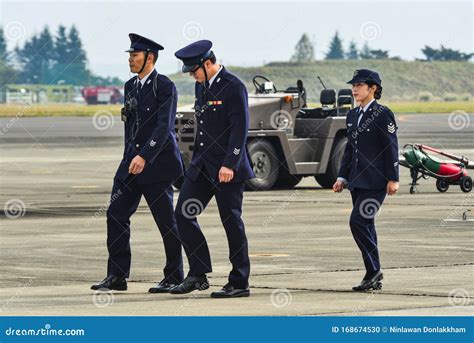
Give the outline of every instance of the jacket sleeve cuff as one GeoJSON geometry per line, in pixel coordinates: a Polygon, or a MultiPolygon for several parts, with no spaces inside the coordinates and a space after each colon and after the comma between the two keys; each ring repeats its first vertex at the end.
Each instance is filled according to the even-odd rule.
{"type": "Polygon", "coordinates": [[[349,183],[346,181],[348,180],[343,177],[337,177],[337,181],[341,181],[345,184],[349,183]]]}

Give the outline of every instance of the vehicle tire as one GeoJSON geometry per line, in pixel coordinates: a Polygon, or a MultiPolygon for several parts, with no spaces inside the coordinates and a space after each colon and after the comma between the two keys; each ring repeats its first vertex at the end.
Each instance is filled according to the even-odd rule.
{"type": "Polygon", "coordinates": [[[315,175],[316,181],[324,188],[331,188],[337,179],[338,174],[347,141],[347,137],[342,137],[344,138],[340,138],[334,143],[330,158],[328,162],[327,169],[325,174],[319,174],[315,175]]]}
{"type": "Polygon", "coordinates": [[[471,191],[473,183],[472,182],[472,178],[469,176],[465,176],[461,178],[460,183],[460,187],[463,192],[467,193],[471,191]]]}
{"type": "Polygon", "coordinates": [[[248,150],[253,169],[256,177],[246,181],[247,189],[255,191],[258,190],[268,190],[273,187],[278,177],[279,171],[279,163],[278,156],[275,149],[269,141],[256,139],[248,142],[248,150]]]}
{"type": "Polygon", "coordinates": [[[439,192],[446,192],[449,188],[449,183],[444,179],[437,179],[436,183],[436,187],[439,192]]]}
{"type": "Polygon", "coordinates": [[[303,176],[297,175],[292,175],[285,164],[282,164],[280,167],[278,177],[275,183],[274,187],[276,188],[285,189],[292,188],[298,184],[301,180],[303,176]]]}
{"type": "Polygon", "coordinates": [[[294,187],[302,180],[302,176],[289,174],[289,175],[282,177],[279,176],[274,186],[276,188],[288,189],[294,187]]]}

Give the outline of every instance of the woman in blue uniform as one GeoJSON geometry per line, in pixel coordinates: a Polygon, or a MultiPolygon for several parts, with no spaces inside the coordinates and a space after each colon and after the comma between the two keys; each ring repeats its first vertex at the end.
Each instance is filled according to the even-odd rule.
{"type": "Polygon", "coordinates": [[[354,291],[367,291],[373,289],[381,289],[383,276],[380,262],[377,238],[374,219],[386,196],[395,194],[399,188],[399,175],[397,127],[393,112],[385,106],[378,104],[376,100],[381,99],[382,89],[382,83],[378,73],[367,69],[355,70],[353,77],[348,83],[352,85],[352,93],[359,106],[349,111],[346,120],[348,142],[346,146],[337,180],[333,186],[334,192],[342,192],[346,186],[351,193],[353,208],[350,218],[350,226],[353,237],[362,254],[366,272],[361,283],[353,288],[354,291]]]}

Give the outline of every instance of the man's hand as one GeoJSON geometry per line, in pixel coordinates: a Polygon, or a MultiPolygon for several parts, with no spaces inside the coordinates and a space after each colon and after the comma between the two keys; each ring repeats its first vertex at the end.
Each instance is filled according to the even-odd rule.
{"type": "Polygon", "coordinates": [[[344,182],[340,180],[338,180],[334,183],[333,187],[333,191],[339,193],[343,191],[344,187],[344,182]]]}
{"type": "Polygon", "coordinates": [[[134,157],[130,164],[129,169],[129,173],[134,174],[138,174],[142,172],[144,168],[146,160],[141,157],[141,156],[138,155],[134,157]]]}
{"type": "Polygon", "coordinates": [[[387,186],[387,194],[389,195],[393,195],[398,191],[399,187],[399,182],[395,181],[388,181],[387,186]]]}
{"type": "Polygon", "coordinates": [[[219,182],[226,183],[230,182],[233,178],[234,176],[234,172],[233,170],[226,167],[222,166],[220,170],[219,171],[219,182]]]}

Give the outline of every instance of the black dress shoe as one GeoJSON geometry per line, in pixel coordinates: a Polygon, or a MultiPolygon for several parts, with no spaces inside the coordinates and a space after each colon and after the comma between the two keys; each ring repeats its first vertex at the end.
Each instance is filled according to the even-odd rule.
{"type": "Polygon", "coordinates": [[[383,274],[381,270],[377,271],[374,275],[368,278],[364,278],[360,284],[359,285],[352,288],[353,291],[362,292],[363,292],[371,290],[381,290],[382,286],[383,274]]]}
{"type": "Polygon", "coordinates": [[[175,284],[169,283],[164,281],[166,280],[161,280],[156,286],[152,287],[147,291],[150,293],[168,293],[172,290],[171,289],[177,286],[177,284],[175,284]]]}
{"type": "Polygon", "coordinates": [[[125,278],[120,278],[112,275],[108,275],[101,283],[94,285],[92,285],[91,288],[93,290],[107,291],[112,290],[124,291],[127,290],[127,283],[125,278]]]}
{"type": "Polygon", "coordinates": [[[214,292],[211,293],[211,297],[214,298],[225,298],[244,297],[248,297],[250,296],[250,292],[249,288],[238,289],[233,286],[229,284],[226,284],[221,290],[214,292]]]}
{"type": "Polygon", "coordinates": [[[174,294],[184,294],[189,293],[195,290],[201,290],[199,291],[205,290],[209,288],[209,284],[206,276],[205,275],[203,276],[190,276],[186,277],[184,281],[180,284],[171,289],[169,293],[174,294]]]}

